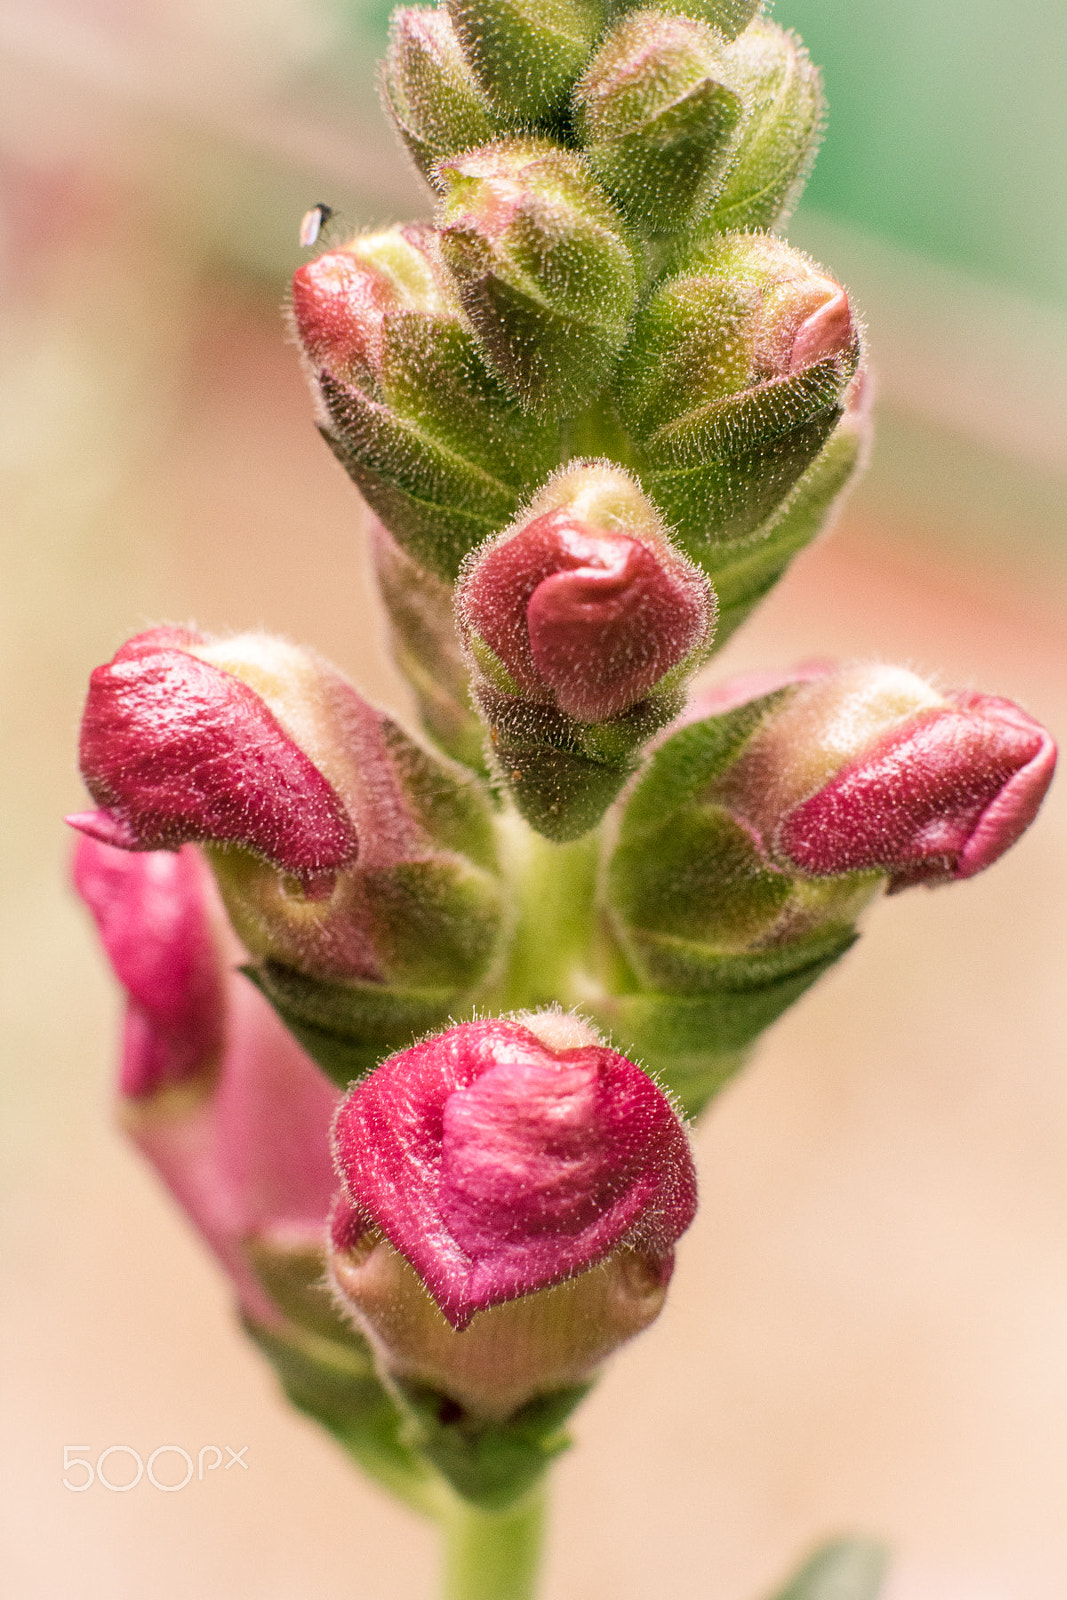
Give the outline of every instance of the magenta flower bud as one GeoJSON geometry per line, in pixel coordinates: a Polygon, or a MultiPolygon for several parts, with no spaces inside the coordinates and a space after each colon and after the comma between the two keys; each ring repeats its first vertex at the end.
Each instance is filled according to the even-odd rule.
{"type": "Polygon", "coordinates": [[[120,1084],[124,1126],[219,1258],[236,1289],[244,1312],[260,1325],[281,1326],[283,1313],[267,1293],[253,1264],[265,1254],[284,1259],[298,1251],[319,1253],[335,1183],[329,1151],[329,1125],[340,1096],[286,1031],[267,1003],[235,968],[239,953],[227,931],[209,874],[194,851],[128,854],[87,838],[77,846],[74,883],[95,917],[110,961],[129,998],[120,1084]]]}
{"type": "Polygon", "coordinates": [[[108,957],[128,997],[120,1087],[122,1095],[137,1099],[208,1074],[216,1068],[222,1043],[224,1001],[218,930],[212,928],[210,877],[195,850],[131,854],[83,836],[75,852],[73,874],[75,888],[92,912],[108,957]]]}
{"type": "Polygon", "coordinates": [[[349,1093],[336,1118],[333,1150],[348,1201],[365,1228],[374,1227],[411,1266],[453,1329],[465,1329],[477,1313],[575,1278],[622,1250],[637,1250],[658,1262],[662,1277],[669,1275],[673,1246],[693,1218],[696,1202],[695,1177],[684,1130],[668,1100],[648,1076],[573,1018],[552,1014],[464,1023],[392,1057],[349,1093]]]}
{"type": "Polygon", "coordinates": [[[658,682],[709,636],[713,603],[706,579],[668,542],[657,517],[623,471],[602,465],[569,467],[534,503],[528,516],[472,556],[456,600],[464,627],[494,654],[522,696],[551,704],[579,722],[596,723],[617,715],[648,695],[658,682]],[[539,505],[557,503],[538,513],[539,505]]]}
{"type": "Polygon", "coordinates": [[[911,673],[879,665],[841,669],[799,686],[776,714],[771,715],[720,787],[732,810],[757,830],[769,854],[781,866],[814,878],[873,871],[888,874],[890,889],[967,878],[989,866],[1015,842],[1035,816],[1053,775],[1056,758],[1054,741],[1038,723],[1008,700],[961,691],[942,695],[911,673]]]}
{"type": "Polygon", "coordinates": [[[1019,838],[1037,814],[1055,769],[1056,748],[1048,732],[1011,702],[995,697],[960,692],[949,696],[948,703],[885,733],[824,787],[785,816],[777,832],[777,850],[802,871],[816,876],[876,868],[888,871],[891,891],[916,883],[968,878],[994,863],[1019,838]]]}
{"type": "Polygon", "coordinates": [[[151,850],[206,843],[233,926],[252,956],[320,980],[409,985],[440,992],[441,1004],[479,979],[494,956],[501,920],[489,799],[471,775],[420,746],[315,654],[269,636],[252,634],[221,640],[154,632],[133,640],[92,676],[82,733],[82,773],[102,811],[69,819],[84,833],[126,849],[151,850]]]}
{"type": "Polygon", "coordinates": [[[447,281],[437,261],[433,232],[423,224],[410,225],[355,237],[344,249],[332,250],[302,265],[292,277],[292,313],[298,339],[313,369],[373,389],[380,373],[383,329],[387,316],[403,312],[439,314],[448,309],[447,281]]]}
{"type": "Polygon", "coordinates": [[[81,732],[80,759],[84,779],[102,814],[73,816],[72,824],[91,836],[129,849],[176,849],[186,842],[207,841],[242,846],[306,882],[353,861],[359,848],[355,828],[340,794],[287,726],[285,694],[265,694],[209,658],[221,650],[202,636],[160,628],[135,638],[92,674],[81,732]]]}

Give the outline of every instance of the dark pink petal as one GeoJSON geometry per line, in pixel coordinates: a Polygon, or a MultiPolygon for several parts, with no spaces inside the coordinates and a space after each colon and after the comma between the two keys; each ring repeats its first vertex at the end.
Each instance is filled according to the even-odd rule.
{"type": "Polygon", "coordinates": [[[705,586],[679,557],[633,538],[584,526],[565,510],[555,510],[534,519],[518,533],[490,547],[469,572],[460,601],[463,618],[496,654],[523,692],[554,699],[560,710],[580,721],[595,722],[617,715],[641,699],[700,642],[709,627],[709,602],[705,586]]]}
{"type": "Polygon", "coordinates": [[[970,876],[998,858],[1032,821],[1051,779],[1056,749],[1044,729],[1011,703],[987,696],[959,695],[954,706],[932,710],[892,730],[784,819],[776,841],[777,850],[804,872],[820,875],[875,868],[889,872],[892,888],[970,876]]]}
{"type": "Polygon", "coordinates": [[[138,1099],[211,1070],[217,1063],[223,1035],[223,992],[220,954],[211,928],[208,873],[193,849],[132,855],[83,837],[76,849],[73,872],[75,887],[92,912],[112,965],[129,998],[120,1088],[124,1095],[138,1099]]]}
{"type": "Polygon", "coordinates": [[[238,844],[303,878],[335,869],[354,859],[358,845],[353,825],[332,786],[284,729],[262,699],[238,678],[180,649],[164,646],[150,651],[135,639],[113,661],[92,673],[81,733],[80,762],[89,792],[109,817],[94,833],[119,845],[123,828],[142,850],[174,849],[191,840],[238,844]]]}
{"type": "Polygon", "coordinates": [[[376,1225],[415,1268],[450,1323],[463,1328],[476,1311],[547,1287],[596,1264],[626,1240],[666,1257],[695,1212],[695,1178],[684,1131],[665,1097],[647,1076],[624,1057],[602,1045],[551,1051],[527,1028],[506,1018],[460,1025],[391,1058],[349,1093],[334,1124],[335,1159],[351,1205],[376,1225]]]}

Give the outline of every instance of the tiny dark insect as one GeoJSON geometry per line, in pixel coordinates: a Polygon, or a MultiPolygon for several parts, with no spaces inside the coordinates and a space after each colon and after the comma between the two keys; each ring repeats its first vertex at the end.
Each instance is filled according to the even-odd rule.
{"type": "Polygon", "coordinates": [[[317,242],[324,227],[336,213],[333,207],[320,202],[306,212],[301,221],[299,233],[299,242],[302,248],[310,248],[317,242]]]}

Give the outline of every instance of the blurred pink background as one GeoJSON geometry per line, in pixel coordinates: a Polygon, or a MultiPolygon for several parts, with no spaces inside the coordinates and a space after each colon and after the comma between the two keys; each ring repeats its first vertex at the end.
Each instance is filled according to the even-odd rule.
{"type": "MultiPolygon", "coordinates": [[[[7,7],[0,27],[0,155],[4,193],[2,452],[5,462],[3,889],[4,1110],[3,1489],[5,1593],[36,1600],[411,1600],[434,1593],[434,1535],[359,1478],[328,1439],[282,1404],[270,1372],[236,1330],[225,1283],[111,1122],[111,1075],[120,1006],[87,922],[64,883],[68,843],[58,817],[81,803],[73,748],[85,675],[130,632],[165,617],[221,629],[262,625],[318,646],[373,695],[404,709],[406,689],[382,660],[382,624],[365,580],[358,499],[320,442],[279,311],[302,209],[325,197],[355,223],[404,215],[422,203],[375,111],[358,27],[299,2],[7,7]],[[63,1446],[247,1447],[247,1470],[218,1471],[179,1493],[64,1489],[63,1446]]],[[[1059,1600],[1067,1590],[1067,791],[1060,781],[1030,836],[989,875],[946,892],[917,892],[876,908],[860,946],[776,1028],[697,1133],[703,1211],[682,1246],[672,1296],[660,1324],[618,1359],[576,1422],[579,1446],[557,1471],[545,1600],[757,1600],[819,1538],[854,1529],[886,1538],[897,1556],[886,1600],[1059,1600]]],[[[826,653],[885,657],[1017,699],[1063,737],[1067,722],[1065,329],[999,292],[809,216],[793,236],[838,269],[867,313],[880,376],[881,445],[832,538],[810,551],[723,656],[720,671],[826,653]]]]}

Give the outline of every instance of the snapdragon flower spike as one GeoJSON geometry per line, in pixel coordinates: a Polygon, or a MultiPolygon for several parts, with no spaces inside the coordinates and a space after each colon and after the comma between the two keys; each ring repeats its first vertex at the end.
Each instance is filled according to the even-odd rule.
{"type": "Polygon", "coordinates": [[[408,7],[395,10],[390,21],[389,49],[381,70],[384,99],[399,132],[422,175],[436,187],[436,164],[443,158],[483,145],[507,130],[481,91],[457,38],[450,15],[444,8],[408,7]]]}
{"type": "Polygon", "coordinates": [[[745,99],[749,110],[731,155],[730,169],[710,208],[698,225],[697,238],[734,231],[781,228],[796,208],[817,153],[826,120],[821,76],[797,36],[764,19],[756,19],[724,53],[733,82],[745,99]]]}
{"type": "Polygon", "coordinates": [[[297,1250],[319,1252],[335,1182],[329,1150],[329,1125],[340,1095],[297,1045],[263,999],[233,967],[239,952],[227,932],[209,872],[196,851],[127,853],[85,836],[77,844],[74,884],[95,918],[111,964],[128,997],[120,1087],[123,1126],[215,1252],[237,1291],[243,1312],[258,1325],[280,1330],[286,1322],[282,1308],[271,1298],[253,1264],[261,1258],[286,1258],[297,1250]]]}
{"type": "Polygon", "coordinates": [[[612,386],[621,416],[642,450],[642,482],[673,528],[682,547],[713,575],[717,563],[780,511],[838,423],[861,357],[860,335],[845,290],[798,251],[767,235],[730,235],[695,249],[684,268],[657,289],[635,318],[633,334],[612,386]]]}
{"type": "Polygon", "coordinates": [[[413,1375],[420,1354],[403,1335],[406,1322],[433,1327],[427,1293],[454,1330],[466,1330],[476,1315],[567,1283],[569,1291],[504,1318],[488,1316],[458,1340],[441,1327],[425,1353],[447,1391],[451,1380],[478,1396],[483,1409],[511,1409],[534,1392],[588,1376],[589,1368],[657,1311],[672,1268],[674,1244],[692,1220],[696,1204],[695,1176],[684,1130],[667,1099],[647,1075],[575,1019],[553,1012],[461,1024],[389,1059],[349,1094],[335,1117],[334,1150],[345,1201],[335,1220],[333,1278],[340,1292],[387,1346],[401,1338],[391,1357],[413,1375]],[[499,1370],[472,1371],[464,1351],[481,1345],[494,1329],[522,1330],[522,1355],[509,1357],[506,1338],[497,1337],[499,1370]],[[408,1285],[399,1308],[377,1281],[383,1274],[408,1285]],[[542,1320],[540,1306],[569,1307],[563,1331],[542,1320]],[[601,1305],[601,1327],[590,1327],[572,1300],[601,1305]],[[645,1263],[636,1275],[625,1264],[635,1253],[645,1263]]]}
{"type": "Polygon", "coordinates": [[[318,656],[268,636],[252,634],[219,640],[152,632],[132,641],[91,680],[82,745],[83,768],[90,791],[108,810],[72,820],[83,831],[128,848],[152,849],[195,841],[207,844],[229,916],[256,964],[255,977],[309,1050],[344,1081],[420,1030],[438,1023],[485,974],[496,957],[504,926],[488,795],[472,775],[419,745],[318,656]]]}
{"type": "Polygon", "coordinates": [[[626,1048],[641,1051],[693,1114],[741,1060],[748,1044],[853,943],[858,915],[878,891],[966,878],[995,861],[1031,823],[1052,777],[1056,747],[1037,722],[1003,699],[960,692],[943,694],[911,672],[887,666],[814,664],[789,674],[742,677],[699,698],[659,746],[625,802],[605,871],[605,904],[612,928],[637,980],[635,991],[614,997],[596,1012],[626,1048]]]}
{"type": "Polygon", "coordinates": [[[610,32],[573,92],[575,122],[590,166],[633,224],[645,235],[683,232],[706,207],[722,180],[745,107],[727,60],[723,39],[715,30],[688,17],[674,17],[642,9],[623,18],[610,32]]]}
{"type": "Polygon", "coordinates": [[[488,722],[499,773],[529,821],[553,837],[569,837],[593,824],[632,767],[631,752],[676,712],[680,680],[711,644],[716,602],[704,576],[673,547],[659,518],[630,475],[607,462],[571,463],[550,481],[514,525],[470,556],[456,595],[457,619],[471,655],[474,696],[488,722]],[[603,768],[595,795],[588,784],[590,763],[603,768]]]}
{"type": "Polygon", "coordinates": [[[580,156],[542,138],[506,139],[442,163],[439,170],[445,197],[438,211],[441,250],[490,365],[510,391],[535,413],[572,413],[595,396],[625,340],[637,289],[636,264],[626,237],[626,225],[580,156]]]}
{"type": "Polygon", "coordinates": [[[304,354],[323,436],[371,506],[405,550],[422,566],[451,582],[466,551],[510,518],[521,498],[558,458],[557,430],[526,415],[489,371],[477,341],[465,321],[432,229],[414,224],[364,235],[303,265],[293,277],[292,318],[304,354]]]}

